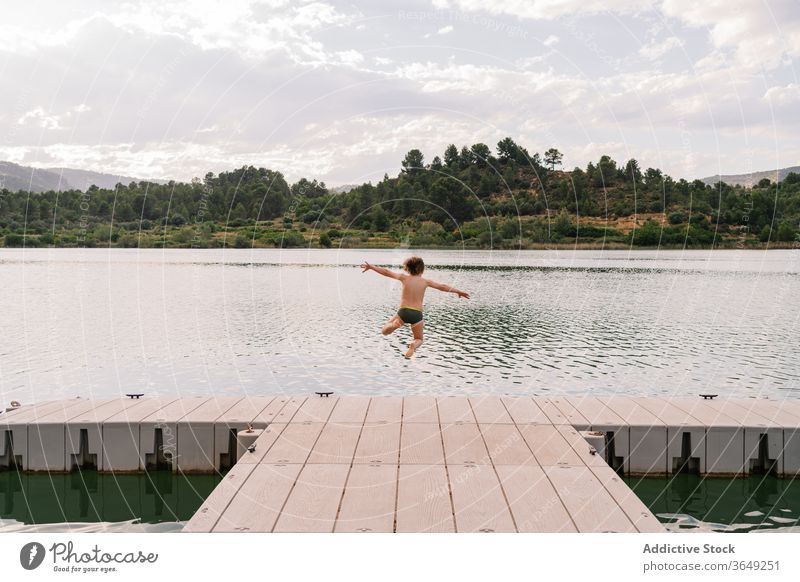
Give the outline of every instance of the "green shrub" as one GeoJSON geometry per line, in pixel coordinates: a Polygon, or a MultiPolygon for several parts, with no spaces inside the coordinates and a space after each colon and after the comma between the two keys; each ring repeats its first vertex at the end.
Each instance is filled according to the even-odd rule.
{"type": "Polygon", "coordinates": [[[673,225],[680,224],[684,224],[687,222],[688,216],[685,212],[681,211],[678,211],[669,213],[668,218],[669,223],[673,225]]]}

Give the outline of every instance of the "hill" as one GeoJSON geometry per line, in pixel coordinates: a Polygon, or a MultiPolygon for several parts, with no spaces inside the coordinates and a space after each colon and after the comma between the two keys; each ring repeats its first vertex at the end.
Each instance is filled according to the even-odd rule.
{"type": "Polygon", "coordinates": [[[498,143],[495,152],[487,144],[452,145],[428,162],[420,150],[411,149],[402,160],[400,174],[335,193],[322,182],[304,177],[291,185],[279,171],[249,165],[216,175],[210,172],[188,183],[155,184],[114,177],[119,187],[32,193],[0,189],[0,235],[4,246],[84,246],[217,248],[222,247],[406,247],[498,249],[551,248],[628,248],[632,246],[679,248],[761,248],[778,245],[788,248],[800,243],[800,173],[789,172],[778,185],[761,182],[750,188],[725,184],[720,189],[700,181],[675,180],[656,168],[642,168],[635,158],[619,163],[606,154],[583,168],[559,169],[563,155],[555,149],[532,154],[508,137],[498,143]]]}
{"type": "MultiPolygon", "coordinates": [[[[126,183],[143,181],[137,178],[69,168],[36,168],[13,163],[0,161],[0,189],[4,188],[10,191],[22,191],[37,192],[78,190],[85,191],[93,185],[99,188],[113,189],[117,183],[126,183]]],[[[153,183],[166,184],[166,180],[146,180],[153,183]]]]}
{"type": "Polygon", "coordinates": [[[746,174],[730,175],[719,175],[702,178],[703,183],[712,186],[721,181],[727,184],[734,186],[752,187],[764,179],[768,179],[773,183],[780,182],[790,173],[795,173],[800,174],[800,166],[793,166],[780,169],[754,172],[746,174]]]}

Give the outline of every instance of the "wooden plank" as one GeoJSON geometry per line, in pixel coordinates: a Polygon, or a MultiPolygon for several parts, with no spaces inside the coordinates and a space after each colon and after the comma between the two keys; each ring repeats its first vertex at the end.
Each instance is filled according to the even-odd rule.
{"type": "Polygon", "coordinates": [[[470,405],[467,399],[462,397],[448,396],[437,398],[437,404],[439,412],[440,424],[450,424],[459,422],[466,423],[475,423],[476,421],[470,405]]]}
{"type": "Polygon", "coordinates": [[[305,465],[298,478],[274,527],[273,532],[322,532],[329,533],[333,531],[334,523],[348,473],[350,469],[347,465],[337,464],[313,464],[305,465]]]}
{"type": "Polygon", "coordinates": [[[644,533],[663,533],[667,530],[650,510],[610,467],[591,466],[590,469],[594,475],[602,484],[633,524],[637,531],[644,533]]]}
{"type": "Polygon", "coordinates": [[[237,464],[232,468],[204,501],[201,506],[181,531],[194,533],[211,532],[228,507],[231,501],[237,494],[255,467],[255,464],[237,464]]]}
{"type": "Polygon", "coordinates": [[[441,431],[444,444],[445,456],[447,464],[491,464],[490,458],[477,424],[449,424],[443,425],[441,431]]]}
{"type": "Polygon", "coordinates": [[[404,397],[403,410],[403,423],[439,423],[438,410],[435,397],[423,396],[410,396],[404,397]]]}
{"type": "Polygon", "coordinates": [[[535,398],[534,400],[538,407],[540,408],[547,418],[549,424],[571,424],[570,420],[564,415],[556,404],[545,398],[535,398]]]}
{"type": "Polygon", "coordinates": [[[654,414],[648,410],[640,406],[635,402],[629,398],[622,396],[613,396],[609,397],[599,397],[598,400],[602,402],[628,425],[647,426],[665,426],[663,422],[654,414]]]}
{"type": "Polygon", "coordinates": [[[531,397],[503,397],[502,401],[506,407],[513,421],[517,424],[551,424],[551,420],[547,416],[531,397]]]}
{"type": "Polygon", "coordinates": [[[537,462],[542,466],[568,465],[579,466],[584,465],[577,454],[554,425],[518,425],[518,428],[524,439],[532,451],[537,462]]]}
{"type": "Polygon", "coordinates": [[[181,419],[181,423],[211,423],[215,421],[242,399],[241,397],[211,397],[201,405],[195,408],[181,419]]]}
{"type": "Polygon", "coordinates": [[[257,396],[248,396],[241,399],[233,406],[220,415],[216,422],[227,424],[234,424],[238,426],[242,426],[252,422],[276,397],[272,396],[265,397],[257,396]]]}
{"type": "Polygon", "coordinates": [[[574,428],[567,426],[560,425],[555,427],[570,445],[584,464],[588,466],[597,466],[604,467],[608,466],[604,459],[598,454],[592,454],[591,452],[593,449],[585,439],[574,428]]]}
{"type": "Polygon", "coordinates": [[[403,402],[402,397],[388,396],[378,396],[371,399],[365,422],[370,423],[384,422],[387,423],[397,423],[401,422],[403,402]]]}
{"type": "Polygon", "coordinates": [[[537,465],[536,460],[516,426],[512,424],[480,424],[479,426],[491,459],[494,465],[537,465]]]}
{"type": "Polygon", "coordinates": [[[402,427],[400,454],[400,464],[421,464],[425,465],[444,464],[444,456],[441,433],[438,423],[404,423],[402,427]]]}
{"type": "MultiPolygon", "coordinates": [[[[26,404],[14,409],[6,411],[0,408],[0,425],[14,424],[21,421],[16,420],[38,416],[42,414],[46,414],[51,411],[62,405],[66,401],[59,400],[57,401],[43,401],[31,404],[26,404]]],[[[74,402],[80,402],[77,398],[74,402]]]]}
{"type": "Polygon", "coordinates": [[[394,524],[398,469],[396,465],[381,465],[355,464],[352,468],[348,477],[344,494],[334,529],[335,532],[393,532],[394,524]]]}
{"type": "Polygon", "coordinates": [[[339,397],[323,397],[315,396],[307,398],[291,420],[292,423],[305,422],[318,422],[323,423],[327,421],[332,411],[339,401],[339,397]]]}
{"type": "Polygon", "coordinates": [[[496,469],[501,483],[505,491],[508,502],[519,532],[523,533],[532,532],[578,532],[559,496],[541,467],[535,465],[517,466],[498,465],[496,469]]]}
{"type": "Polygon", "coordinates": [[[297,400],[284,396],[278,396],[273,399],[260,411],[252,418],[252,423],[254,427],[264,427],[275,421],[284,410],[286,407],[286,413],[289,418],[285,415],[280,417],[283,423],[288,422],[296,411],[298,406],[297,400]],[[287,408],[288,405],[292,408],[287,408]]]}
{"type": "Polygon", "coordinates": [[[554,420],[554,424],[568,424],[580,430],[588,430],[592,424],[581,413],[576,410],[574,406],[563,397],[558,397],[556,398],[548,398],[547,400],[550,404],[555,406],[560,412],[566,420],[566,423],[556,423],[554,420]]]}
{"type": "Polygon", "coordinates": [[[348,396],[340,398],[336,407],[334,408],[328,421],[330,423],[356,423],[363,424],[371,398],[366,396],[348,396]]]}
{"type": "Polygon", "coordinates": [[[81,416],[88,412],[90,413],[97,408],[101,408],[113,401],[110,399],[103,399],[101,400],[84,400],[78,404],[61,407],[40,416],[35,420],[35,424],[62,424],[67,423],[70,419],[81,416]]]}
{"type": "MultiPolygon", "coordinates": [[[[123,410],[105,420],[103,424],[126,424],[137,423],[154,414],[163,408],[178,400],[178,397],[172,396],[167,397],[146,398],[138,399],[142,402],[134,408],[123,410]]],[[[135,430],[138,432],[138,425],[135,430]]]]}
{"type": "Polygon", "coordinates": [[[303,466],[298,464],[277,465],[263,463],[255,465],[250,475],[244,482],[225,510],[221,515],[213,529],[214,532],[271,532],[293,487],[303,466]]]}
{"type": "Polygon", "coordinates": [[[500,397],[494,396],[487,396],[483,397],[470,397],[469,401],[472,407],[477,422],[486,424],[493,423],[513,423],[511,416],[508,413],[500,397]]]}
{"type": "Polygon", "coordinates": [[[543,469],[560,496],[579,532],[636,532],[634,525],[588,467],[564,466],[544,466],[543,469]]]}
{"type": "Polygon", "coordinates": [[[444,465],[401,465],[399,471],[396,519],[396,531],[412,533],[443,532],[455,532],[455,526],[450,498],[449,483],[444,465]]]}
{"type": "MultiPolygon", "coordinates": [[[[746,407],[752,412],[761,416],[778,426],[795,429],[800,427],[800,413],[796,414],[787,410],[780,401],[773,401],[761,399],[738,399],[735,401],[730,400],[741,406],[746,407]]],[[[715,399],[708,402],[713,403],[718,400],[715,399]]]]}
{"type": "MultiPolygon", "coordinates": [[[[261,436],[257,438],[254,444],[255,450],[244,454],[237,462],[235,466],[242,464],[256,464],[262,462],[274,444],[289,425],[281,423],[277,423],[268,426],[262,430],[261,436]]],[[[281,452],[277,454],[285,454],[281,452]]]]}
{"type": "Polygon", "coordinates": [[[144,401],[129,398],[121,399],[107,401],[105,404],[100,404],[89,409],[76,416],[69,416],[68,424],[94,424],[101,423],[118,414],[124,412],[144,403],[144,401]]]}
{"type": "Polygon", "coordinates": [[[739,420],[721,412],[700,398],[694,399],[679,397],[674,397],[669,400],[670,404],[684,411],[700,421],[706,427],[739,427],[743,425],[739,420]]]}
{"type": "Polygon", "coordinates": [[[307,463],[336,464],[348,464],[352,462],[355,450],[362,428],[362,423],[329,423],[325,425],[308,459],[307,463]]]}
{"type": "MultiPolygon", "coordinates": [[[[769,427],[776,428],[780,426],[762,413],[769,415],[769,412],[759,406],[759,401],[755,400],[734,400],[722,398],[702,401],[704,408],[715,411],[728,418],[734,419],[743,426],[756,427],[769,427]]],[[[694,399],[680,398],[676,398],[672,400],[676,405],[685,410],[689,406],[695,403],[694,399]]]]}
{"type": "Polygon", "coordinates": [[[702,422],[685,411],[671,404],[668,400],[661,398],[635,396],[637,397],[630,397],[633,402],[657,416],[666,426],[673,427],[677,426],[696,427],[702,427],[706,426],[702,422]]]}
{"type": "Polygon", "coordinates": [[[268,422],[281,423],[290,423],[299,409],[304,403],[307,397],[292,397],[290,398],[282,397],[272,403],[259,415],[259,419],[263,419],[268,422]],[[274,410],[266,410],[273,407],[274,405],[274,410]]]}
{"type": "Polygon", "coordinates": [[[516,532],[515,526],[499,481],[492,466],[488,465],[448,465],[449,478],[455,515],[456,528],[457,532],[516,532]]]}
{"type": "Polygon", "coordinates": [[[622,418],[607,407],[600,398],[588,396],[574,397],[565,396],[561,398],[568,403],[582,416],[590,423],[593,429],[598,425],[607,426],[622,426],[626,424],[622,418]]]}
{"type": "Polygon", "coordinates": [[[384,424],[380,423],[374,424],[366,423],[363,427],[357,448],[352,463],[376,463],[397,465],[398,461],[401,426],[399,422],[384,424]]]}
{"type": "Polygon", "coordinates": [[[160,408],[141,420],[142,423],[154,424],[167,423],[175,423],[210,399],[209,397],[190,397],[186,398],[179,398],[160,408]]]}
{"type": "Polygon", "coordinates": [[[785,397],[766,400],[778,405],[780,409],[796,417],[800,417],[800,399],[791,397],[785,397]]]}
{"type": "MultiPolygon", "coordinates": [[[[272,464],[305,463],[309,454],[321,432],[324,425],[320,423],[305,423],[297,424],[290,422],[274,442],[269,450],[260,462],[272,464]]],[[[258,441],[256,443],[258,451],[258,441]]]]}

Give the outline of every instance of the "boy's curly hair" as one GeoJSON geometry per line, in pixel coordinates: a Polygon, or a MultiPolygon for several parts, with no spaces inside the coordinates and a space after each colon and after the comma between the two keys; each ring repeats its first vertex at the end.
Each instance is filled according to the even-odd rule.
{"type": "Polygon", "coordinates": [[[414,275],[419,275],[423,272],[425,267],[422,258],[415,256],[410,256],[403,264],[404,268],[409,274],[414,275]]]}

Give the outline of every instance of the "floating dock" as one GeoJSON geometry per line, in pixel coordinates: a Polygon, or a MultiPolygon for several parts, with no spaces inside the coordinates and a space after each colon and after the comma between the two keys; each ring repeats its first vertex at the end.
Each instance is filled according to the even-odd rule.
{"type": "Polygon", "coordinates": [[[684,471],[705,475],[743,476],[757,472],[789,477],[800,475],[800,400],[668,398],[619,396],[601,397],[529,397],[507,396],[463,397],[276,396],[272,397],[183,397],[53,401],[19,407],[0,414],[0,469],[31,471],[69,471],[87,467],[109,472],[134,472],[160,468],[189,473],[229,472],[185,527],[186,532],[287,532],[291,531],[350,532],[585,532],[590,531],[645,532],[663,531],[663,527],[621,479],[620,475],[666,475],[684,471]]]}

